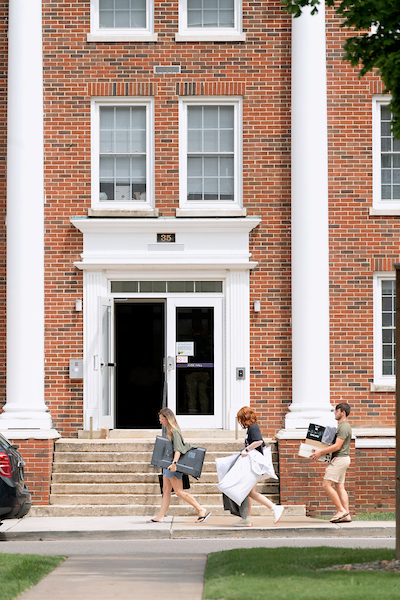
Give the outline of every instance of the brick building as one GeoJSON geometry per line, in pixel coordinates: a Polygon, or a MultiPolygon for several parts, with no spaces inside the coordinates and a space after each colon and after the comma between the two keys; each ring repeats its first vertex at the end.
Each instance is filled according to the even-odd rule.
{"type": "Polygon", "coordinates": [[[154,429],[164,396],[184,429],[234,429],[237,409],[249,403],[257,411],[264,434],[278,437],[282,503],[306,503],[315,515],[326,499],[309,497],[319,485],[320,466],[309,466],[295,456],[309,421],[333,425],[332,405],[347,400],[352,406],[351,422],[356,433],[350,479],[357,511],[394,509],[394,262],[399,261],[397,220],[400,213],[400,144],[391,138],[388,98],[377,75],[358,79],[358,71],[341,61],[345,33],[331,10],[292,21],[277,1],[207,0],[52,0],[12,0],[0,3],[2,38],[1,143],[8,163],[0,178],[3,219],[1,321],[1,431],[20,445],[35,475],[36,503],[47,503],[54,439],[90,429],[154,429]]]}

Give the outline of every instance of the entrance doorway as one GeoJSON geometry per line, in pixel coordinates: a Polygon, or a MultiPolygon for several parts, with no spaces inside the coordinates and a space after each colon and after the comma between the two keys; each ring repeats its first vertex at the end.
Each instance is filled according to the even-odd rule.
{"type": "Polygon", "coordinates": [[[163,367],[165,352],[165,302],[136,302],[115,302],[115,357],[116,361],[115,378],[115,428],[120,429],[134,429],[159,428],[159,423],[157,415],[162,406],[164,376],[163,367]]]}
{"type": "Polygon", "coordinates": [[[180,426],[184,428],[222,428],[223,391],[222,340],[222,298],[180,298],[168,297],[160,299],[103,299],[101,374],[102,390],[102,423],[116,429],[153,429],[159,427],[158,414],[166,397],[166,404],[177,416],[180,426]]]}

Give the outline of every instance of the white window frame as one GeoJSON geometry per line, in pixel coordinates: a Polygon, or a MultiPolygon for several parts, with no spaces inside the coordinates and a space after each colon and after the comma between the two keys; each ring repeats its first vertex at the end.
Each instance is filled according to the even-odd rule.
{"type": "Polygon", "coordinates": [[[381,196],[381,105],[388,105],[391,99],[389,95],[378,95],[373,98],[373,111],[372,115],[373,137],[372,141],[373,157],[373,206],[369,213],[373,215],[394,215],[392,216],[400,215],[400,200],[383,200],[381,196]]]}
{"type": "Polygon", "coordinates": [[[202,96],[194,98],[180,98],[179,103],[179,183],[180,208],[176,212],[176,216],[246,216],[246,210],[242,208],[242,180],[243,158],[243,145],[242,141],[243,133],[242,114],[243,102],[241,97],[202,96]],[[187,201],[187,186],[188,118],[188,106],[234,106],[234,114],[235,131],[234,140],[234,201],[187,201]]]}
{"type": "Polygon", "coordinates": [[[99,19],[99,0],[91,0],[90,5],[90,32],[87,36],[87,42],[113,42],[117,41],[126,42],[136,41],[143,42],[152,42],[157,41],[157,35],[154,31],[154,0],[146,0],[146,18],[147,28],[100,28],[99,19]]]}
{"type": "Polygon", "coordinates": [[[91,176],[92,180],[91,191],[91,195],[92,201],[91,205],[93,210],[108,210],[129,211],[154,210],[155,201],[154,196],[154,142],[155,138],[154,129],[154,98],[150,97],[131,98],[121,97],[93,97],[91,103],[91,176]],[[99,157],[100,151],[100,106],[146,106],[146,200],[142,202],[135,201],[123,202],[119,202],[114,200],[106,201],[100,201],[99,197],[100,191],[99,157]]]}
{"type": "Polygon", "coordinates": [[[374,387],[376,391],[378,391],[383,388],[389,388],[391,389],[395,387],[396,378],[395,375],[383,375],[382,370],[382,281],[395,281],[395,274],[391,272],[379,272],[373,274],[373,323],[374,333],[373,337],[374,341],[374,387]]]}
{"type": "Polygon", "coordinates": [[[231,28],[211,27],[192,28],[187,26],[187,0],[179,0],[179,31],[175,35],[175,41],[234,41],[246,41],[246,34],[242,32],[242,0],[234,0],[235,26],[231,28]]]}

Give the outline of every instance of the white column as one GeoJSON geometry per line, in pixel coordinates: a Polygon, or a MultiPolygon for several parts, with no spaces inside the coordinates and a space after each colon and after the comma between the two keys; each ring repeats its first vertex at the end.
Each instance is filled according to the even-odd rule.
{"type": "Polygon", "coordinates": [[[292,379],[293,392],[292,403],[284,424],[287,429],[307,427],[310,421],[322,424],[334,423],[330,399],[329,305],[329,255],[327,139],[326,53],[325,40],[325,12],[323,2],[319,7],[318,15],[311,16],[310,9],[303,9],[302,16],[292,21],[292,232],[292,379]]]}
{"type": "Polygon", "coordinates": [[[7,213],[7,395],[4,411],[0,418],[0,430],[21,429],[51,430],[51,418],[44,401],[44,196],[43,169],[43,104],[42,27],[41,0],[11,0],[9,4],[9,20],[8,43],[9,52],[8,91],[7,213]]]}

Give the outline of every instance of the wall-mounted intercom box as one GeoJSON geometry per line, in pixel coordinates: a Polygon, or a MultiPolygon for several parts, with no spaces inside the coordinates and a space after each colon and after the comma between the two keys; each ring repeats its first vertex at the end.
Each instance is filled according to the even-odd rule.
{"type": "Polygon", "coordinates": [[[70,379],[83,379],[83,360],[81,359],[70,359],[69,364],[69,375],[70,379]]]}

